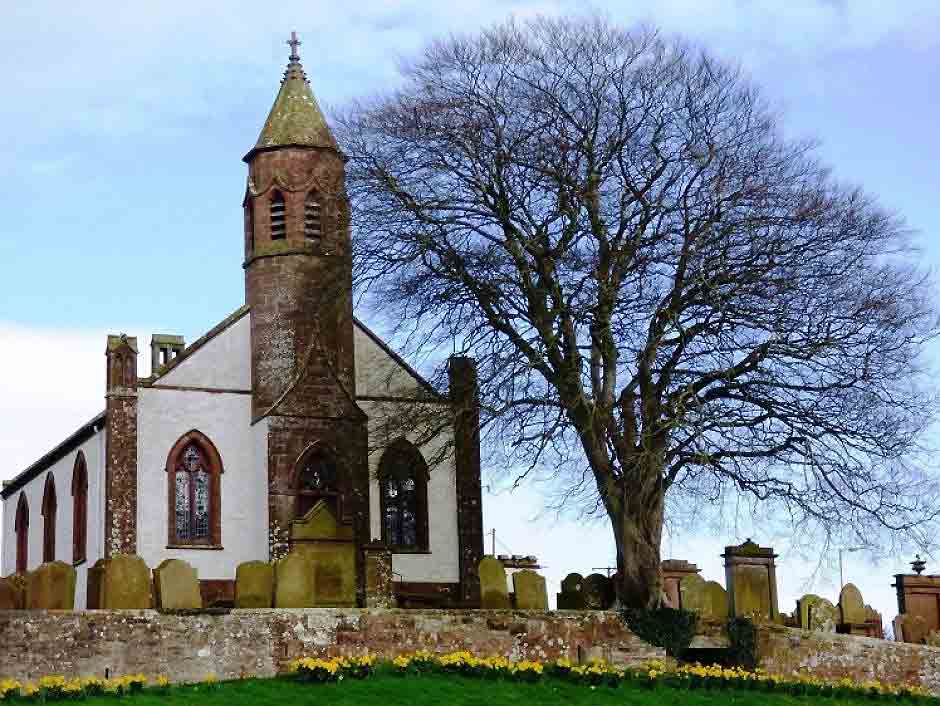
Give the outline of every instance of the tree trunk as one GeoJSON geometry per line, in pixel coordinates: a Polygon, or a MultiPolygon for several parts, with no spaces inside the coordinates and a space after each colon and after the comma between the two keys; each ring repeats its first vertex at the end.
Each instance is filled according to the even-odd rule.
{"type": "Polygon", "coordinates": [[[660,550],[664,512],[664,498],[662,492],[657,490],[650,494],[640,494],[625,499],[620,503],[607,503],[607,510],[616,542],[619,579],[616,589],[621,605],[625,608],[655,608],[661,604],[663,593],[660,550]]]}

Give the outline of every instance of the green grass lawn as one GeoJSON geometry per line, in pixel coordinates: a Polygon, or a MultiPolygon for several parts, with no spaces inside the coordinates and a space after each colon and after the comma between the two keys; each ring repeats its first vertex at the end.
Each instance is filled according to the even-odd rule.
{"type": "MultiPolygon", "coordinates": [[[[122,699],[122,703],[133,702],[133,706],[252,706],[265,704],[275,706],[413,706],[611,706],[653,705],[658,706],[716,706],[730,704],[745,706],[792,706],[818,703],[849,706],[875,703],[866,698],[849,699],[798,697],[747,691],[693,691],[662,686],[652,689],[631,685],[614,688],[599,686],[594,689],[550,678],[537,683],[522,683],[445,675],[399,676],[384,674],[360,681],[347,679],[340,683],[326,684],[301,683],[288,679],[252,680],[223,683],[208,690],[206,686],[174,688],[168,694],[144,693],[122,699]]],[[[114,697],[92,697],[82,702],[87,706],[115,706],[114,697]]]]}

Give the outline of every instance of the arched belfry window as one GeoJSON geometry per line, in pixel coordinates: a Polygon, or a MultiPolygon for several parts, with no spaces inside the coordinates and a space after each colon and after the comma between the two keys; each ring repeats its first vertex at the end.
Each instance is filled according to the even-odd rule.
{"type": "Polygon", "coordinates": [[[43,563],[55,561],[57,500],[55,487],[54,476],[50,472],[46,478],[42,503],[43,527],[43,563]]]}
{"type": "Polygon", "coordinates": [[[427,493],[428,467],[421,454],[415,446],[403,439],[399,439],[388,447],[380,460],[378,472],[382,525],[382,538],[384,543],[397,550],[427,551],[429,547],[427,493]]]}
{"type": "Polygon", "coordinates": [[[207,437],[198,431],[191,431],[179,439],[169,453],[166,469],[168,476],[168,524],[169,534],[168,543],[172,546],[219,546],[221,542],[221,528],[220,487],[223,468],[221,459],[215,447],[207,437]]]}
{"type": "Polygon", "coordinates": [[[318,501],[325,499],[331,503],[334,513],[339,514],[338,499],[339,495],[337,463],[334,454],[328,449],[318,444],[305,451],[298,462],[296,495],[297,493],[296,517],[303,518],[318,501]]]}
{"type": "Polygon", "coordinates": [[[77,455],[73,469],[72,483],[73,513],[72,544],[72,559],[74,565],[86,561],[87,555],[87,497],[88,485],[87,468],[83,452],[79,451],[77,455]]]}
{"type": "Polygon", "coordinates": [[[272,194],[270,200],[270,231],[272,240],[286,239],[286,208],[283,194],[276,189],[272,194]]]}
{"type": "Polygon", "coordinates": [[[244,209],[246,239],[248,243],[248,247],[249,253],[253,251],[255,246],[254,231],[254,206],[253,199],[249,193],[245,198],[244,209]]]}
{"type": "Polygon", "coordinates": [[[315,241],[319,241],[322,237],[321,216],[321,205],[315,193],[311,192],[307,196],[305,202],[305,210],[304,231],[306,239],[315,241]]]}
{"type": "Polygon", "coordinates": [[[29,524],[29,512],[28,503],[25,493],[21,492],[19,498],[15,517],[14,528],[16,539],[16,573],[25,572],[28,567],[28,546],[29,524]]]}

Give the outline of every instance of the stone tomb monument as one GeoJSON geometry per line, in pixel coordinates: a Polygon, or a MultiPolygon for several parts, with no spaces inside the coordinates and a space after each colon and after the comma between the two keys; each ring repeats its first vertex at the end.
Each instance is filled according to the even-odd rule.
{"type": "Polygon", "coordinates": [[[76,571],[72,566],[60,561],[55,561],[42,564],[35,570],[27,574],[26,587],[24,605],[27,610],[72,610],[74,606],[76,579],[76,571]]]}
{"type": "Polygon", "coordinates": [[[664,585],[663,589],[669,606],[675,608],[679,608],[680,604],[679,591],[680,582],[686,576],[699,574],[700,570],[696,565],[684,560],[669,559],[661,561],[661,567],[664,585]]]}
{"type": "Polygon", "coordinates": [[[779,617],[775,565],[775,555],[772,548],[761,547],[749,538],[739,546],[727,546],[722,556],[725,560],[726,580],[732,617],[748,616],[758,620],[777,621],[779,617]]]}
{"type": "Polygon", "coordinates": [[[905,628],[905,642],[919,642],[920,640],[908,639],[907,634],[919,636],[940,629],[940,575],[922,575],[924,561],[914,561],[912,566],[917,574],[895,574],[895,581],[892,585],[896,588],[899,614],[905,616],[905,626],[910,625],[910,628],[905,628]],[[914,618],[920,618],[915,629],[914,618]]]}
{"type": "Polygon", "coordinates": [[[185,561],[177,559],[166,559],[153,571],[154,593],[156,608],[160,610],[197,610],[202,608],[202,600],[197,573],[195,569],[185,561]]]}
{"type": "Polygon", "coordinates": [[[236,569],[235,608],[272,608],[274,601],[274,568],[270,563],[259,561],[252,561],[239,564],[236,569]]]}
{"type": "Polygon", "coordinates": [[[508,592],[507,580],[504,565],[497,558],[490,556],[485,556],[479,563],[478,568],[481,591],[481,609],[507,609],[511,607],[508,592]]]}
{"type": "Polygon", "coordinates": [[[513,588],[516,608],[522,610],[548,610],[546,583],[544,577],[531,569],[523,569],[512,574],[513,588]]]}

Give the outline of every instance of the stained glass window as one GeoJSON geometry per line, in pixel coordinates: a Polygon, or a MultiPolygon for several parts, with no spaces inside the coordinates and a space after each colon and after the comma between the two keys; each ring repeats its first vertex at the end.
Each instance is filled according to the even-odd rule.
{"type": "Polygon", "coordinates": [[[382,456],[379,469],[383,531],[383,539],[388,545],[399,548],[426,549],[428,544],[427,533],[427,467],[419,451],[407,441],[399,440],[391,445],[382,456]]]}
{"type": "Polygon", "coordinates": [[[175,502],[176,540],[181,541],[204,541],[210,538],[211,499],[209,466],[201,449],[195,443],[191,443],[184,450],[175,474],[175,502]]]}

